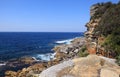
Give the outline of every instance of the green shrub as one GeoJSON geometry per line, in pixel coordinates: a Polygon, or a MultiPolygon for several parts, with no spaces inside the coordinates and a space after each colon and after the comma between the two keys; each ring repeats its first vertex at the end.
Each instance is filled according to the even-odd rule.
{"type": "Polygon", "coordinates": [[[97,18],[102,17],[102,16],[109,7],[113,6],[114,5],[110,2],[106,2],[108,3],[98,3],[96,4],[100,7],[97,7],[97,9],[95,13],[91,18],[92,19],[93,19],[97,18]]]}
{"type": "Polygon", "coordinates": [[[105,36],[109,35],[110,34],[114,32],[112,31],[114,31],[118,28],[120,28],[120,8],[119,10],[120,6],[120,5],[111,5],[111,7],[110,7],[106,10],[105,11],[101,18],[101,21],[100,21],[98,26],[96,27],[95,32],[95,33],[99,31],[99,34],[101,34],[105,36]]]}
{"type": "Polygon", "coordinates": [[[88,54],[87,49],[84,45],[78,53],[78,56],[81,57],[86,57],[89,53],[88,54]]]}
{"type": "Polygon", "coordinates": [[[120,55],[116,57],[117,61],[116,62],[119,66],[120,64],[120,55]]]}

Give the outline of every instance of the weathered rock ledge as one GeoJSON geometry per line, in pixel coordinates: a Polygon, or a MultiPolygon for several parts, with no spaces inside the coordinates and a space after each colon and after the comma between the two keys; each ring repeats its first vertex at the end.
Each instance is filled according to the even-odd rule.
{"type": "Polygon", "coordinates": [[[79,58],[74,59],[67,61],[66,61],[57,65],[51,67],[43,71],[39,76],[40,77],[119,77],[120,75],[120,66],[119,66],[116,64],[114,59],[112,59],[100,56],[94,55],[88,55],[90,56],[79,58]]]}

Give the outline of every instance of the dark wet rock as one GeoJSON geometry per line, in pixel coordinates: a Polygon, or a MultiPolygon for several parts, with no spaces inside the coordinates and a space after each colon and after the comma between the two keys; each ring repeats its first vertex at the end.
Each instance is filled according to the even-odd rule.
{"type": "Polygon", "coordinates": [[[40,63],[38,62],[34,59],[31,57],[21,57],[23,58],[12,59],[6,62],[6,65],[0,66],[0,77],[4,77],[6,71],[12,70],[10,72],[12,71],[17,72],[15,71],[22,70],[24,68],[26,68],[36,63],[40,63]]]}

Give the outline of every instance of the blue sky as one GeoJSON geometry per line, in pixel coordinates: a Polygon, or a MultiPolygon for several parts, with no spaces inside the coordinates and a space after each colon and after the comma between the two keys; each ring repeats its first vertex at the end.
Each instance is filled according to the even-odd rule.
{"type": "Polygon", "coordinates": [[[110,1],[115,3],[119,1],[120,0],[0,0],[0,32],[84,32],[86,29],[84,25],[89,21],[90,17],[89,13],[90,9],[90,6],[96,3],[101,2],[105,2],[110,1]]]}

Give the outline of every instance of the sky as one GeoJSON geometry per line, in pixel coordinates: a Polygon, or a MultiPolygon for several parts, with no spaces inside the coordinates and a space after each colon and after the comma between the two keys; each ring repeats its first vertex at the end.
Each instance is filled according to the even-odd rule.
{"type": "Polygon", "coordinates": [[[0,32],[82,32],[86,31],[86,29],[85,24],[89,21],[90,17],[90,6],[96,3],[101,2],[106,2],[110,1],[114,3],[116,3],[120,0],[0,0],[0,32]]]}

